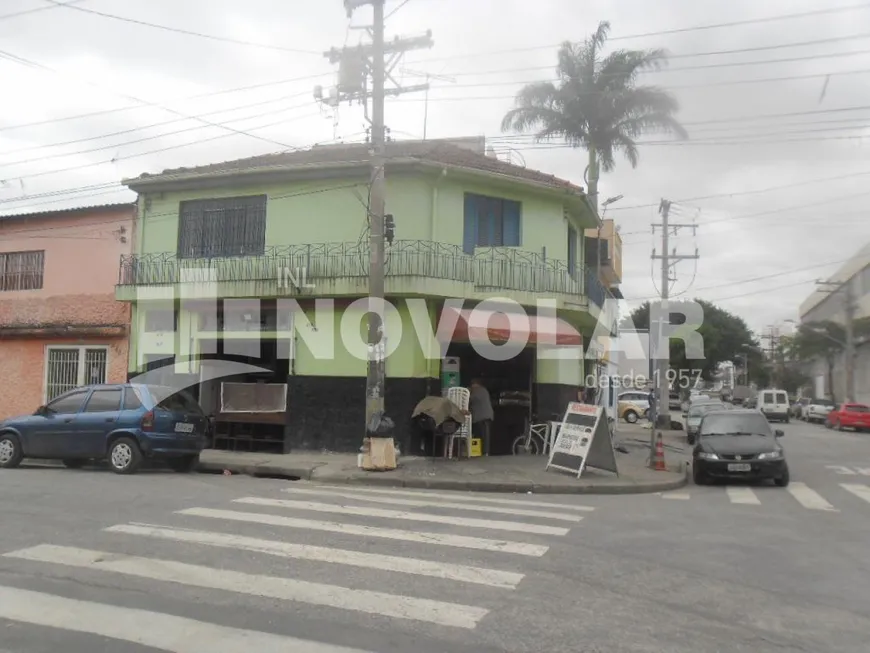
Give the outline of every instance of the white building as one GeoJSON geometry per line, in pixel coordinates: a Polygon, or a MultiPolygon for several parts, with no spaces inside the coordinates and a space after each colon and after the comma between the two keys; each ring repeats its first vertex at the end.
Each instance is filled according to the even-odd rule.
{"type": "MultiPolygon", "coordinates": [[[[814,322],[831,321],[845,325],[846,289],[850,289],[854,302],[854,319],[858,319],[870,317],[870,243],[868,243],[826,280],[830,285],[821,286],[810,295],[801,305],[799,310],[800,322],[804,324],[814,322]],[[841,289],[835,293],[836,284],[842,284],[841,289]]],[[[832,397],[837,401],[845,400],[845,370],[844,357],[840,354],[836,359],[833,374],[833,388],[828,378],[828,366],[824,360],[814,361],[808,371],[813,378],[814,394],[832,397]]],[[[870,403],[870,346],[857,347],[855,365],[855,400],[864,403],[870,403]]]]}

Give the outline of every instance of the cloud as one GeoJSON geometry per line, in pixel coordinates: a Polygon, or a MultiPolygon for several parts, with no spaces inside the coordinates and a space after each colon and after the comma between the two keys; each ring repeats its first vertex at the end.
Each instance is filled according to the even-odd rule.
{"type": "MultiPolygon", "coordinates": [[[[684,230],[674,242],[681,252],[700,251],[700,261],[678,264],[675,291],[698,295],[739,313],[755,328],[795,315],[799,302],[812,291],[812,279],[835,270],[817,264],[844,258],[870,237],[870,224],[861,218],[867,198],[857,197],[870,177],[847,176],[870,169],[866,147],[870,110],[834,111],[870,105],[865,89],[870,74],[825,74],[870,69],[870,55],[806,57],[870,50],[870,38],[703,57],[691,55],[859,35],[870,11],[831,13],[797,19],[661,35],[635,36],[687,26],[728,22],[828,8],[821,0],[765,2],[701,3],[679,0],[650,3],[634,0],[588,1],[580,12],[571,0],[544,0],[531,4],[517,0],[411,0],[388,19],[388,33],[409,36],[433,29],[434,49],[410,53],[394,72],[408,83],[422,83],[421,71],[433,74],[428,106],[420,93],[388,102],[386,116],[394,138],[422,135],[425,126],[428,138],[486,134],[506,157],[582,184],[586,158],[583,151],[534,147],[529,138],[503,137],[499,122],[523,82],[551,77],[558,42],[585,38],[602,18],[612,21],[612,47],[665,47],[673,56],[669,71],[644,76],[641,81],[674,89],[691,142],[643,145],[637,170],[622,161],[602,180],[602,194],[625,196],[608,211],[625,234],[623,291],[627,297],[649,297],[656,293],[649,255],[659,245],[649,230],[661,197],[677,201],[674,219],[698,222],[697,237],[684,230]],[[798,59],[779,63],[701,68],[712,64],[798,59]],[[786,270],[795,271],[786,278],[741,282],[786,270]],[[799,112],[818,112],[772,119],[734,119],[799,112]],[[752,84],[729,84],[735,80],[796,78],[752,84]]],[[[1,50],[61,70],[57,75],[3,59],[0,63],[7,98],[0,111],[0,211],[65,206],[55,198],[8,200],[56,190],[107,184],[142,172],[235,158],[361,134],[368,126],[358,106],[322,113],[311,96],[314,84],[331,85],[336,77],[321,52],[360,40],[363,32],[350,28],[340,2],[308,3],[304,12],[282,0],[188,0],[183,3],[152,2],[121,6],[109,0],[87,0],[82,7],[202,33],[262,43],[273,47],[255,48],[166,31],[61,8],[0,21],[1,50]],[[251,132],[259,138],[240,136],[190,119],[159,126],[180,116],[152,106],[16,129],[7,127],[136,105],[129,94],[189,115],[212,113],[208,120],[251,132]],[[312,75],[317,78],[183,101],[191,96],[312,75]],[[271,100],[275,103],[218,114],[214,112],[271,100]],[[137,130],[100,139],[95,136],[137,130]],[[307,55],[274,48],[310,51],[307,55]]],[[[104,187],[90,202],[130,196],[104,187]]],[[[6,13],[35,7],[35,1],[10,0],[6,13]]],[[[58,197],[72,204],[98,190],[58,197]]],[[[364,26],[369,16],[359,11],[352,25],[364,26]]]]}

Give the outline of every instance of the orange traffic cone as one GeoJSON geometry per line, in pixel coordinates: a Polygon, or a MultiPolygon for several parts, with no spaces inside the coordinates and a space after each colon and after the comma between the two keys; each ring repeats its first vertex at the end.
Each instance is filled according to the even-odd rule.
{"type": "Polygon", "coordinates": [[[657,471],[667,471],[665,459],[663,443],[661,433],[659,433],[657,437],[656,445],[655,449],[654,468],[657,471]]]}

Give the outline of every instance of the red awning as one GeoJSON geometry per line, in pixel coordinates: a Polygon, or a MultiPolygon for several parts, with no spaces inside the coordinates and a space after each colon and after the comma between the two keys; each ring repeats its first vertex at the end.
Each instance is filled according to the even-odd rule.
{"type": "Polygon", "coordinates": [[[582,335],[572,326],[563,319],[550,316],[538,316],[481,309],[458,309],[446,306],[442,311],[439,322],[438,339],[442,341],[479,342],[507,342],[512,335],[516,338],[525,338],[529,344],[582,346],[582,335]],[[447,333],[455,322],[455,326],[452,333],[447,333]]]}

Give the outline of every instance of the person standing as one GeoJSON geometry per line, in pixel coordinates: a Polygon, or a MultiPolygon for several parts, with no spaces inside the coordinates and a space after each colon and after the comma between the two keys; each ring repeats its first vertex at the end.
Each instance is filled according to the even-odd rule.
{"type": "Polygon", "coordinates": [[[490,452],[491,427],[494,416],[490,395],[480,378],[476,378],[471,381],[470,388],[469,407],[472,418],[472,433],[474,437],[481,438],[483,446],[483,455],[488,456],[490,452]]]}

